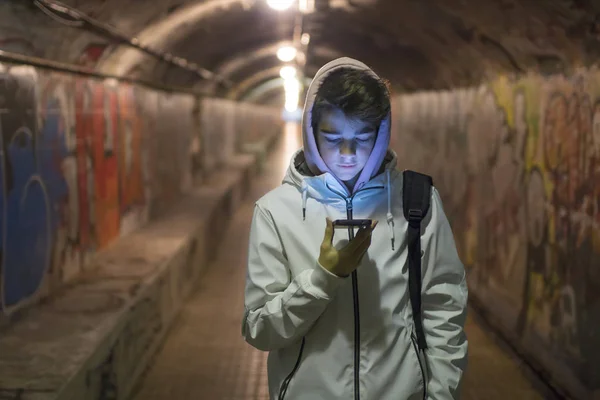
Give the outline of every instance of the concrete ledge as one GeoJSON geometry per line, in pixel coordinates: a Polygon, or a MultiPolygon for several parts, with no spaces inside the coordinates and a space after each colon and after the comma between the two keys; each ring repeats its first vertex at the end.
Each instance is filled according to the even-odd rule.
{"type": "Polygon", "coordinates": [[[242,181],[248,179],[251,159],[237,159],[232,166],[212,176],[204,186],[197,188],[179,203],[178,207],[167,216],[118,241],[95,258],[94,266],[60,294],[31,310],[0,333],[0,399],[49,400],[127,399],[161,342],[182,304],[193,289],[207,263],[213,259],[231,215],[248,192],[249,186],[242,181]]]}
{"type": "Polygon", "coordinates": [[[247,143],[242,144],[240,150],[242,153],[254,155],[256,159],[257,171],[259,173],[263,171],[267,156],[270,152],[280,136],[280,129],[270,134],[265,135],[261,140],[253,142],[247,143]]]}
{"type": "Polygon", "coordinates": [[[238,154],[230,159],[228,163],[228,168],[232,168],[240,171],[242,175],[241,180],[242,189],[243,194],[249,192],[251,188],[251,181],[260,173],[255,154],[238,154]]]}

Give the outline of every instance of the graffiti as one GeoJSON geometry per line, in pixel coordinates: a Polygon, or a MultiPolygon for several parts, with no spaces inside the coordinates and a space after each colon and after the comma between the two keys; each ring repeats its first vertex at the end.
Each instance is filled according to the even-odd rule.
{"type": "Polygon", "coordinates": [[[37,123],[35,117],[36,108],[35,71],[29,68],[10,68],[1,75],[2,104],[0,108],[4,110],[0,118],[3,159],[2,164],[2,193],[1,197],[2,211],[2,228],[0,249],[2,256],[2,303],[6,309],[14,307],[21,301],[26,301],[37,292],[41,285],[50,263],[52,216],[48,188],[41,175],[43,166],[39,158],[40,142],[36,138],[37,123]]]}
{"type": "MultiPolygon", "coordinates": [[[[478,247],[478,262],[489,267],[484,273],[486,277],[492,278],[488,283],[510,291],[506,296],[518,301],[520,294],[518,276],[515,276],[515,267],[524,264],[525,248],[525,236],[524,227],[521,223],[524,219],[524,209],[522,199],[523,182],[521,173],[524,161],[520,152],[523,145],[518,140],[524,141],[525,137],[519,137],[513,128],[509,127],[505,110],[499,107],[493,93],[487,91],[481,104],[488,113],[479,113],[477,118],[486,119],[489,125],[487,131],[478,126],[476,131],[468,133],[479,138],[475,152],[481,157],[477,166],[479,173],[475,172],[480,208],[478,231],[483,245],[478,247]]],[[[520,109],[521,116],[515,113],[515,119],[523,119],[524,108],[520,109]]]]}
{"type": "MultiPolygon", "coordinates": [[[[30,67],[0,65],[0,307],[6,315],[49,294],[74,277],[89,264],[90,256],[146,222],[150,207],[160,204],[165,211],[189,188],[191,172],[189,139],[193,124],[191,96],[173,96],[159,125],[142,121],[141,116],[161,112],[160,108],[147,108],[148,102],[141,101],[134,87],[36,70],[30,67]],[[161,165],[167,165],[166,173],[161,172],[161,165]]],[[[167,96],[154,92],[156,99],[167,96]]]]}
{"type": "Polygon", "coordinates": [[[545,261],[547,268],[541,285],[545,290],[545,304],[554,312],[550,314],[547,333],[555,349],[564,350],[578,358],[583,357],[582,348],[586,348],[585,339],[593,328],[593,322],[585,322],[587,314],[576,311],[585,309],[598,301],[597,290],[600,282],[591,278],[594,274],[593,254],[600,251],[598,247],[594,248],[593,239],[598,228],[594,226],[594,216],[593,205],[597,198],[594,178],[595,150],[592,143],[594,115],[590,95],[585,91],[583,81],[579,77],[564,89],[552,91],[548,97],[541,133],[543,138],[543,162],[550,187],[548,207],[550,222],[548,232],[549,243],[545,261]]]}
{"type": "Polygon", "coordinates": [[[135,95],[133,87],[122,85],[119,91],[119,129],[121,133],[119,139],[119,175],[120,211],[121,217],[119,233],[124,236],[146,222],[144,210],[146,204],[144,196],[144,175],[142,167],[142,129],[138,106],[135,102],[135,95]]]}
{"type": "Polygon", "coordinates": [[[591,388],[600,388],[600,375],[592,367],[600,341],[593,332],[600,317],[600,152],[600,73],[580,72],[574,76],[545,78],[532,75],[516,81],[501,78],[477,89],[463,89],[439,93],[419,93],[396,97],[393,104],[398,114],[393,141],[403,168],[413,168],[431,174],[444,200],[445,209],[452,224],[460,254],[468,269],[471,292],[476,297],[483,297],[490,312],[504,314],[505,318],[516,320],[516,325],[505,328],[515,330],[519,337],[545,344],[547,354],[554,354],[557,366],[565,363],[580,375],[591,388]]]}
{"type": "Polygon", "coordinates": [[[101,110],[101,112],[93,112],[92,139],[94,178],[96,237],[98,249],[105,248],[111,241],[119,236],[120,217],[118,199],[118,180],[116,146],[118,142],[117,95],[114,88],[98,85],[94,88],[92,104],[93,110],[101,110]]]}
{"type": "Polygon", "coordinates": [[[102,43],[89,43],[83,50],[79,58],[78,63],[83,66],[91,68],[95,67],[100,58],[103,56],[109,45],[102,43]]]}
{"type": "Polygon", "coordinates": [[[93,121],[92,93],[93,89],[91,82],[87,82],[78,78],[75,82],[75,135],[77,182],[77,215],[79,216],[78,225],[78,243],[82,252],[92,252],[96,241],[94,236],[95,230],[95,204],[93,161],[92,141],[93,121]]]}
{"type": "Polygon", "coordinates": [[[79,249],[77,244],[79,215],[76,152],[75,120],[74,105],[70,96],[72,92],[68,82],[53,74],[38,77],[38,87],[40,87],[40,103],[37,115],[39,128],[37,135],[40,150],[39,154],[42,180],[47,185],[50,196],[50,209],[54,211],[51,225],[52,239],[52,258],[50,266],[50,271],[53,277],[52,285],[56,285],[56,281],[68,280],[78,272],[79,264],[79,249]],[[63,268],[53,268],[59,264],[63,268]]]}

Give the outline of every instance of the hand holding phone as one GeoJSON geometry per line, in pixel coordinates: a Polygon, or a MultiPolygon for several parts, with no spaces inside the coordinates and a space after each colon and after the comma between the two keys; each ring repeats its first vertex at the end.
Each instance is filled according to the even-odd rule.
{"type": "Polygon", "coordinates": [[[340,222],[340,226],[356,226],[357,223],[361,227],[354,238],[343,248],[338,250],[333,246],[334,226],[334,222],[327,218],[324,238],[320,250],[319,263],[326,269],[337,276],[344,277],[350,275],[359,265],[364,255],[367,251],[371,243],[371,235],[376,226],[378,221],[371,222],[371,224],[367,226],[364,221],[371,221],[369,220],[352,220],[359,222],[346,222],[351,225],[344,225],[345,222],[340,222]]]}

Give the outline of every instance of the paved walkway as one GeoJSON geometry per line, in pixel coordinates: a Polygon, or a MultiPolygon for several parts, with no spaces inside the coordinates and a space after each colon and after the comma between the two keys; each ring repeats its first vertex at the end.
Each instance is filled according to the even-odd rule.
{"type": "MultiPolygon", "coordinates": [[[[295,127],[289,126],[269,159],[265,172],[253,186],[251,198],[243,204],[234,216],[219,250],[217,259],[206,271],[197,290],[182,310],[153,365],[147,373],[134,400],[184,400],[188,399],[233,400],[268,400],[266,368],[266,354],[252,348],[243,341],[241,334],[241,320],[243,313],[243,295],[247,250],[247,242],[254,201],[272,188],[279,184],[292,153],[302,144],[295,127]]],[[[470,343],[469,367],[465,379],[462,400],[536,400],[549,399],[548,395],[541,395],[529,380],[521,364],[500,347],[489,333],[470,315],[467,324],[467,332],[470,343]]]]}

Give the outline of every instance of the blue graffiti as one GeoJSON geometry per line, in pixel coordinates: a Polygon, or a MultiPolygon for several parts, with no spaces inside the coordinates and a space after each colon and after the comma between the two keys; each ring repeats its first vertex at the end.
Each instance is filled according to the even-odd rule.
{"type": "Polygon", "coordinates": [[[6,153],[7,161],[12,164],[12,188],[8,191],[5,201],[6,210],[4,223],[3,274],[3,281],[4,307],[10,307],[35,294],[41,284],[50,260],[50,245],[51,233],[49,223],[49,215],[47,194],[40,177],[35,172],[36,168],[33,138],[31,132],[23,130],[14,136],[8,146],[6,153]]]}
{"type": "Polygon", "coordinates": [[[52,256],[53,235],[58,228],[61,202],[67,195],[68,187],[60,171],[60,163],[68,153],[62,136],[64,132],[61,128],[57,101],[53,99],[46,105],[49,112],[44,125],[37,135],[28,128],[18,128],[16,133],[3,131],[5,135],[12,135],[6,144],[5,157],[1,176],[7,179],[1,183],[5,191],[0,198],[0,204],[4,211],[0,245],[2,256],[2,288],[4,309],[16,306],[36,294],[42,283],[50,265],[52,256]],[[4,168],[8,164],[12,168],[4,168]]]}

